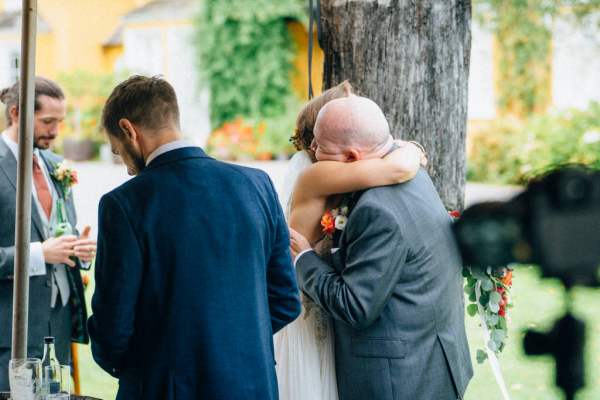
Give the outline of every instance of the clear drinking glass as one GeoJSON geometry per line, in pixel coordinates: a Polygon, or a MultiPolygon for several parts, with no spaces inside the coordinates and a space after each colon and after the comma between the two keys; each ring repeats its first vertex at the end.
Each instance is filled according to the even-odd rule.
{"type": "Polygon", "coordinates": [[[42,375],[41,360],[36,358],[28,358],[26,359],[11,359],[9,362],[9,379],[11,398],[15,400],[38,400],[40,397],[40,392],[42,380],[42,375]]]}
{"type": "Polygon", "coordinates": [[[70,400],[71,380],[70,367],[66,365],[55,366],[51,365],[44,367],[44,384],[45,400],[70,400]]]}

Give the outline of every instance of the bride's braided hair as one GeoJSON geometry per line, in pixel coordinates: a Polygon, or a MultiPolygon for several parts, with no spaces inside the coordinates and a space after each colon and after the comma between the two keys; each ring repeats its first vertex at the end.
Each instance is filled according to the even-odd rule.
{"type": "Polygon", "coordinates": [[[352,87],[347,79],[336,86],[329,89],[311,100],[302,108],[297,117],[295,133],[290,140],[298,150],[310,150],[310,146],[313,140],[313,131],[317,116],[321,108],[330,101],[338,98],[347,97],[352,93],[352,87]]]}

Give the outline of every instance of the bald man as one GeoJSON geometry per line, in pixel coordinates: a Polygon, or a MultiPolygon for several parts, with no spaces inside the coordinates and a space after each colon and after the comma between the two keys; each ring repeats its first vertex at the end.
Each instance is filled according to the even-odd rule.
{"type": "MultiPolygon", "coordinates": [[[[451,221],[426,170],[421,170],[413,180],[398,185],[375,188],[353,195],[350,201],[351,210],[347,224],[334,243],[331,265],[322,260],[299,235],[293,231],[293,242],[301,243],[296,261],[298,282],[302,290],[334,319],[337,384],[340,399],[349,400],[431,400],[462,399],[473,372],[464,325],[464,308],[460,257],[452,237],[450,227],[451,221]]],[[[387,121],[380,108],[372,101],[363,97],[352,96],[330,101],[319,113],[315,126],[313,147],[317,159],[348,162],[385,156],[394,146],[387,121]]]]}

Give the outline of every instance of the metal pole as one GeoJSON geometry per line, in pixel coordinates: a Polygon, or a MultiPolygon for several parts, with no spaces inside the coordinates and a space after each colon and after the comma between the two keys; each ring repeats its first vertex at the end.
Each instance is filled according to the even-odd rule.
{"type": "Polygon", "coordinates": [[[12,358],[25,358],[27,354],[29,274],[29,253],[31,234],[31,205],[32,167],[34,108],[36,34],[37,10],[37,0],[22,0],[21,55],[20,80],[19,117],[19,149],[17,183],[17,195],[15,233],[15,255],[14,278],[12,336],[12,358]]]}

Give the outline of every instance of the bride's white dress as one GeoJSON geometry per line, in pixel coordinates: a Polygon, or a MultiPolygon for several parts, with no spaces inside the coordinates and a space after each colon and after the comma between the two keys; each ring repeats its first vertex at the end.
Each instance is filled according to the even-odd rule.
{"type": "MultiPolygon", "coordinates": [[[[337,387],[335,374],[334,350],[332,324],[328,317],[310,300],[303,298],[303,311],[300,317],[276,334],[274,338],[276,366],[280,400],[338,400],[337,387]]],[[[286,178],[280,191],[281,200],[286,207],[286,216],[289,216],[289,209],[291,197],[297,178],[303,170],[312,163],[308,155],[304,152],[297,152],[290,161],[286,178]]]]}

